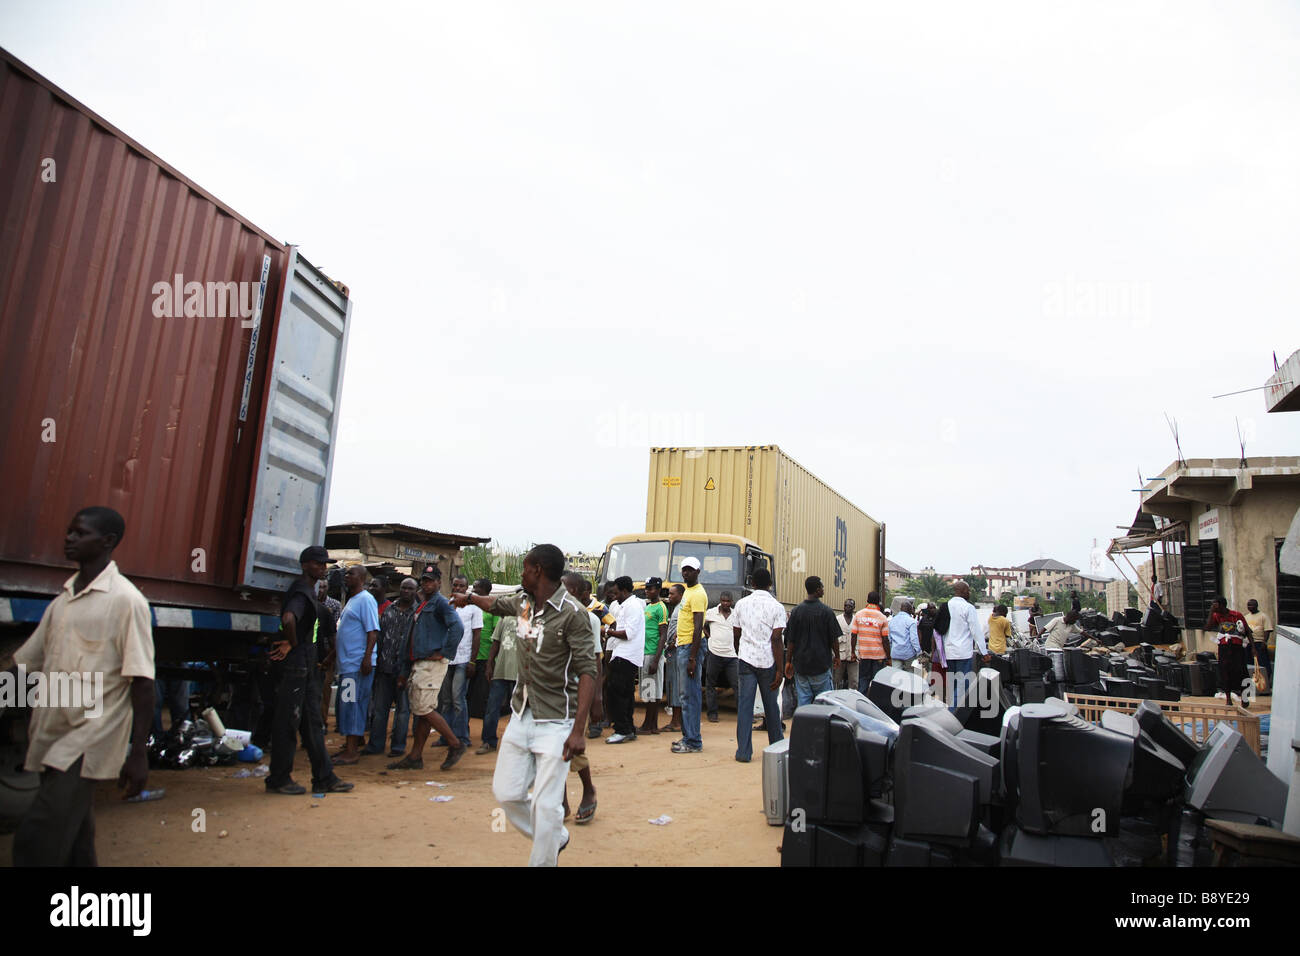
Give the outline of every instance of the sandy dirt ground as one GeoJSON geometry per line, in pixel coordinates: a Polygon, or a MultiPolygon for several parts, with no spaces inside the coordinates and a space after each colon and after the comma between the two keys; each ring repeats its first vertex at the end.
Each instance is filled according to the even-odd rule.
{"type": "MultiPolygon", "coordinates": [[[[354,792],[323,797],[267,795],[262,779],[232,776],[249,765],[151,772],[148,787],[167,789],[163,800],[141,804],[123,803],[114,783],[100,784],[96,797],[97,850],[102,866],[199,865],[209,866],[442,865],[525,865],[531,845],[502,819],[494,830],[491,782],[496,756],[468,753],[450,772],[438,771],[445,749],[428,747],[423,771],[385,771],[388,756],[363,757],[358,765],[339,768],[339,776],[356,784],[354,792]],[[194,809],[203,809],[207,830],[195,833],[194,809]],[[434,795],[453,796],[451,802],[431,802],[434,795]],[[426,785],[428,780],[446,784],[445,789],[426,785]]],[[[720,723],[703,722],[704,753],[675,755],[668,748],[677,735],[642,736],[633,743],[610,746],[601,739],[588,741],[598,802],[595,820],[580,827],[569,823],[572,841],[561,857],[561,865],[666,866],[688,861],[694,865],[777,866],[782,829],[768,826],[762,811],[761,757],[745,765],[735,761],[735,711],[722,710],[720,723]],[[674,818],[666,827],[648,823],[663,813],[674,818]]],[[[307,786],[311,768],[299,747],[293,779],[307,786]]],[[[577,774],[569,774],[569,803],[576,812],[582,790],[577,774]]],[[[12,835],[0,836],[0,866],[11,862],[12,835]]],[[[480,743],[479,721],[470,721],[474,748],[480,743]]],[[[340,737],[326,735],[331,753],[342,745],[340,737]]],[[[756,755],[766,743],[765,732],[754,736],[756,755]]]]}

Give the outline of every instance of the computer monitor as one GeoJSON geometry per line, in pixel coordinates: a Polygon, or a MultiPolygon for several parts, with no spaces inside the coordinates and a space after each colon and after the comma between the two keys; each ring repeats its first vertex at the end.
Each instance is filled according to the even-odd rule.
{"type": "Polygon", "coordinates": [[[1288,787],[1270,772],[1264,763],[1250,748],[1241,734],[1226,723],[1218,722],[1201,750],[1188,767],[1184,798],[1186,803],[1212,818],[1245,823],[1267,821],[1267,825],[1280,826],[1284,814],[1288,787]]]}
{"type": "Polygon", "coordinates": [[[902,725],[895,753],[894,778],[895,831],[900,837],[966,845],[973,839],[979,827],[980,806],[991,801],[997,776],[997,759],[978,751],[924,720],[911,720],[902,725]]]}
{"type": "Polygon", "coordinates": [[[1022,706],[1017,706],[1008,710],[1004,715],[1000,736],[1001,743],[999,755],[1000,759],[999,764],[1003,799],[1009,812],[1013,811],[1018,800],[1019,790],[1019,769],[1018,743],[1022,706]]]}
{"type": "Polygon", "coordinates": [[[1130,776],[1125,789],[1126,803],[1133,804],[1165,803],[1181,793],[1186,766],[1144,731],[1135,716],[1112,711],[1104,711],[1101,720],[1101,728],[1122,734],[1134,740],[1133,761],[1130,776]]]}
{"type": "Polygon", "coordinates": [[[904,711],[902,717],[903,723],[913,720],[922,720],[928,722],[949,733],[955,735],[963,729],[961,723],[943,703],[938,701],[931,701],[911,707],[904,711]]]}
{"type": "Polygon", "coordinates": [[[1098,837],[1118,834],[1124,788],[1132,759],[1134,741],[1130,738],[1098,727],[1080,718],[1060,701],[1021,707],[1015,750],[1018,763],[1016,773],[1019,789],[1016,816],[1020,827],[1032,833],[1098,837]]]}
{"type": "Polygon", "coordinates": [[[866,730],[886,737],[892,741],[897,736],[899,724],[868,698],[855,689],[839,689],[823,692],[816,697],[816,702],[834,707],[841,713],[855,721],[866,730]]]}
{"type": "Polygon", "coordinates": [[[1066,648],[1064,660],[1066,682],[1070,684],[1090,684],[1099,680],[1101,670],[1098,659],[1088,654],[1081,648],[1066,648]]]}
{"type": "Polygon", "coordinates": [[[1046,654],[1040,652],[1030,648],[1016,648],[1010,655],[1012,664],[1014,680],[1018,682],[1040,679],[1044,671],[1050,668],[1051,663],[1046,654]]]}
{"type": "Polygon", "coordinates": [[[798,708],[793,716],[788,761],[789,807],[803,809],[808,822],[838,825],[856,825],[865,821],[867,799],[882,794],[887,779],[891,739],[865,730],[858,721],[835,706],[814,703],[798,708]]]}
{"type": "Polygon", "coordinates": [[[976,778],[979,784],[979,802],[986,805],[993,800],[999,780],[999,759],[981,751],[931,723],[923,720],[906,722],[901,729],[895,752],[895,784],[897,788],[900,765],[908,763],[924,763],[960,771],[976,778]]]}
{"type": "Polygon", "coordinates": [[[1202,747],[1192,738],[1166,717],[1159,704],[1145,699],[1137,708],[1134,715],[1143,731],[1151,736],[1153,740],[1186,766],[1192,764],[1202,747]]]}
{"type": "Polygon", "coordinates": [[[905,671],[896,667],[890,666],[881,669],[873,678],[868,689],[868,698],[892,720],[897,721],[901,718],[902,712],[908,708],[923,703],[932,698],[925,680],[913,671],[905,671]]]}
{"type": "Polygon", "coordinates": [[[969,684],[967,692],[959,702],[954,712],[965,728],[989,735],[999,735],[1001,727],[1003,714],[1008,707],[1015,705],[1009,691],[1004,691],[1000,672],[993,668],[981,667],[976,675],[976,679],[969,684]]]}

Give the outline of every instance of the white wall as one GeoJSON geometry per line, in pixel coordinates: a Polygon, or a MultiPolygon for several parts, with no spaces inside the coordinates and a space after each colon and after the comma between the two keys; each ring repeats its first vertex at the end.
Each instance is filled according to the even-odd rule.
{"type": "Polygon", "coordinates": [[[1289,786],[1292,780],[1295,759],[1291,741],[1300,734],[1300,629],[1284,626],[1277,626],[1276,652],[1267,765],[1271,772],[1289,786]]]}

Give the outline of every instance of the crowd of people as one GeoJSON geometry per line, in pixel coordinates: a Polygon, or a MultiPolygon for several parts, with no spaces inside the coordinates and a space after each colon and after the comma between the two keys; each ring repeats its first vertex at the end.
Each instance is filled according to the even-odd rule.
{"type": "MultiPolygon", "coordinates": [[[[1002,604],[983,627],[964,581],[942,607],[905,600],[892,615],[872,590],[861,609],[849,598],[838,613],[824,603],[825,587],[817,575],[805,579],[806,599],[788,612],[773,593],[769,570],[757,568],[743,597],[724,591],[711,606],[694,556],[680,561],[681,585],[650,577],[640,596],[630,577],[618,577],[597,597],[589,580],[568,569],[561,549],[544,543],[525,554],[519,588],[494,595],[492,582],[456,576],[446,597],[436,565],[400,581],[391,600],[386,579],[356,565],[343,572],[343,602],[330,595],[326,583],[330,558],[324,546],[309,546],[300,554],[301,573],[283,593],[280,633],[272,640],[261,685],[263,707],[253,741],[270,749],[267,793],[295,796],[308,791],[290,776],[299,740],[307,753],[313,793],[343,793],[354,787],[334,770],[387,752],[389,771],[419,770],[431,735],[446,752],[440,768],[450,771],[470,749],[469,688],[477,675],[487,695],[477,756],[495,755],[493,791],[510,823],[532,842],[530,865],[554,865],[570,838],[564,822],[589,823],[597,812],[597,795],[586,744],[611,730],[605,744],[620,745],[669,732],[676,756],[702,752],[701,719],[719,722],[719,689],[733,689],[737,708],[735,761],[751,762],[754,730],[765,729],[769,743],[781,741],[789,714],[831,688],[855,687],[863,694],[884,666],[927,675],[937,694],[953,697],[953,683],[1006,649],[1012,627],[1002,604]],[[331,755],[324,744],[331,697],[343,746],[331,755]],[[567,805],[566,774],[577,773],[584,790],[575,816],[567,805]],[[635,723],[636,697],[645,705],[642,721],[635,723]]],[[[173,692],[155,687],[148,603],[111,560],[126,524],[111,508],[88,508],[76,514],[67,531],[65,554],[79,566],[14,660],[34,672],[55,667],[84,624],[103,634],[95,667],[105,675],[104,720],[75,722],[57,707],[34,709],[26,767],[42,773],[40,791],[14,838],[15,864],[94,865],[93,781],[118,776],[129,797],[141,793],[147,777],[146,740],[158,705],[173,692]]],[[[1242,616],[1219,597],[1204,627],[1217,633],[1226,689],[1239,686],[1246,643],[1273,630],[1254,600],[1242,616]]],[[[1047,644],[1064,644],[1078,620],[1075,610],[1046,629],[1047,644]]]]}

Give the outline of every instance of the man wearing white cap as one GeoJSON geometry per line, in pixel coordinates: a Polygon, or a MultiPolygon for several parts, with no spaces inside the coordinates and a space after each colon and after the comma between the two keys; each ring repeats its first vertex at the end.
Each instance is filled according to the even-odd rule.
{"type": "Polygon", "coordinates": [[[679,690],[683,701],[682,712],[682,738],[672,745],[672,753],[697,753],[703,750],[700,725],[702,702],[702,676],[699,662],[700,644],[708,602],[707,593],[698,582],[702,562],[692,555],[681,562],[681,573],[686,586],[680,607],[677,631],[677,646],[674,662],[679,690]]]}

